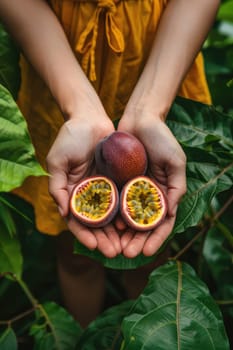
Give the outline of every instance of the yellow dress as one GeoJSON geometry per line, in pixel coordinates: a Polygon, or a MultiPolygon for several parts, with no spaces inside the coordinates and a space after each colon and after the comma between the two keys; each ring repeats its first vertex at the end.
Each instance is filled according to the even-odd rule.
{"type": "MultiPolygon", "coordinates": [[[[61,22],[73,50],[83,69],[91,81],[99,96],[107,113],[112,120],[120,118],[128,100],[147,59],[160,17],[166,7],[168,0],[49,0],[50,5],[61,22]]],[[[45,159],[49,149],[53,142],[59,129],[63,122],[63,118],[57,106],[45,85],[26,61],[21,58],[22,80],[18,103],[21,110],[27,121],[32,140],[35,147],[38,160],[45,169],[45,159]]],[[[17,194],[33,204],[35,212],[36,224],[39,231],[52,235],[56,235],[66,228],[66,224],[59,214],[56,206],[48,192],[48,177],[29,177],[21,187],[15,190],[17,194]]],[[[185,97],[209,104],[211,100],[205,76],[202,55],[199,54],[182,85],[179,94],[185,97]]]]}

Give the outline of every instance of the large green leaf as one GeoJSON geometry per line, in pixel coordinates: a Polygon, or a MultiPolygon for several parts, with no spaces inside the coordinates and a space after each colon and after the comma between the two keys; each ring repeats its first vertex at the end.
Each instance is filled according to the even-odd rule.
{"type": "Polygon", "coordinates": [[[80,326],[76,323],[69,313],[64,309],[56,304],[52,302],[47,302],[42,305],[43,313],[40,311],[37,312],[38,317],[37,322],[33,324],[31,328],[30,333],[34,338],[35,342],[34,350],[70,350],[75,349],[76,345],[78,341],[82,331],[80,326]]]}
{"type": "Polygon", "coordinates": [[[188,190],[179,207],[176,223],[173,234],[179,232],[185,231],[188,227],[195,226],[201,219],[206,212],[211,201],[215,195],[232,187],[233,181],[233,118],[218,111],[212,106],[207,105],[181,98],[177,98],[177,103],[174,104],[168,116],[168,124],[172,131],[183,147],[187,157],[187,184],[188,190]]]}
{"type": "MultiPolygon", "coordinates": [[[[177,98],[168,116],[168,124],[177,139],[182,145],[187,157],[187,192],[180,204],[174,229],[169,238],[170,239],[177,233],[183,232],[188,228],[197,225],[203,217],[215,195],[232,187],[233,181],[233,118],[220,112],[212,106],[210,106],[183,98],[177,98]]],[[[90,251],[78,242],[75,242],[75,252],[86,255],[99,261],[106,266],[115,269],[132,269],[147,263],[156,257],[145,257],[141,255],[133,259],[128,259],[121,255],[112,259],[107,259],[99,251],[90,251]]]]}
{"type": "Polygon", "coordinates": [[[217,19],[227,21],[233,22],[233,1],[231,0],[221,4],[221,5],[218,12],[217,17],[217,19]]]}
{"type": "Polygon", "coordinates": [[[7,192],[21,185],[25,178],[31,175],[36,176],[41,176],[46,174],[37,161],[36,161],[34,149],[29,136],[26,123],[16,104],[8,91],[2,86],[0,86],[0,133],[1,137],[0,148],[0,192],[2,191],[7,192]]]}
{"type": "MultiPolygon", "coordinates": [[[[218,222],[217,227],[213,227],[208,233],[205,240],[203,250],[203,255],[216,286],[214,289],[215,297],[224,302],[225,301],[233,300],[233,256],[232,252],[228,246],[225,237],[220,230],[229,230],[223,223],[218,222]]],[[[233,316],[233,306],[231,302],[226,310],[224,311],[229,313],[233,316]]],[[[233,239],[233,234],[231,233],[232,237],[233,239]]]]}
{"type": "Polygon", "coordinates": [[[12,328],[8,327],[0,336],[0,349],[3,350],[16,350],[18,349],[16,336],[12,328]]]}
{"type": "MultiPolygon", "coordinates": [[[[219,150],[233,153],[233,122],[232,117],[220,112],[212,105],[208,105],[187,99],[178,97],[170,110],[167,121],[168,125],[177,139],[179,141],[184,145],[192,147],[196,147],[207,150],[210,154],[218,145],[219,150]]],[[[215,153],[212,154],[214,157],[215,153]]]]}
{"type": "Polygon", "coordinates": [[[99,349],[104,350],[119,350],[123,339],[121,332],[121,324],[124,318],[128,313],[132,306],[133,301],[127,301],[121,304],[110,308],[102,314],[94,321],[93,321],[83,333],[77,345],[77,350],[95,350],[99,349]]]}
{"type": "Polygon", "coordinates": [[[141,254],[137,257],[132,259],[129,259],[120,254],[116,257],[111,259],[107,258],[100,252],[96,250],[90,250],[83,245],[78,241],[76,239],[74,246],[74,253],[84,255],[94,259],[100,262],[106,267],[114,269],[123,269],[121,270],[133,269],[136,267],[143,265],[150,262],[156,258],[154,256],[150,257],[145,257],[145,256],[141,254]]]}
{"type": "Polygon", "coordinates": [[[20,243],[17,236],[16,235],[12,236],[7,231],[4,225],[0,223],[0,274],[3,274],[8,273],[16,275],[16,277],[20,278],[22,271],[23,260],[21,252],[21,248],[20,243]]]}
{"type": "Polygon", "coordinates": [[[229,350],[229,345],[224,326],[221,314],[216,304],[210,295],[208,290],[204,283],[197,277],[194,271],[189,265],[179,262],[170,262],[165,265],[157,269],[151,274],[149,282],[143,293],[135,302],[134,306],[131,310],[130,315],[125,317],[122,326],[124,341],[121,350],[150,350],[154,349],[159,350],[165,350],[169,349],[176,350],[202,349],[209,350],[229,350]]]}
{"type": "Polygon", "coordinates": [[[215,195],[232,187],[233,181],[233,162],[230,162],[223,167],[217,165],[215,159],[211,161],[209,156],[204,150],[200,150],[195,154],[200,160],[196,160],[192,149],[193,161],[189,161],[187,165],[187,193],[183,198],[179,206],[175,227],[173,233],[184,232],[189,227],[195,226],[202,218],[207,211],[212,199],[215,195]]]}
{"type": "Polygon", "coordinates": [[[0,195],[0,224],[4,226],[6,231],[8,232],[10,236],[13,236],[15,234],[16,230],[15,224],[10,211],[8,207],[3,203],[1,201],[2,197],[0,195]]]}
{"type": "Polygon", "coordinates": [[[15,98],[16,98],[18,91],[20,83],[20,78],[19,57],[19,52],[12,39],[10,35],[6,32],[0,23],[0,83],[8,89],[15,98]]]}

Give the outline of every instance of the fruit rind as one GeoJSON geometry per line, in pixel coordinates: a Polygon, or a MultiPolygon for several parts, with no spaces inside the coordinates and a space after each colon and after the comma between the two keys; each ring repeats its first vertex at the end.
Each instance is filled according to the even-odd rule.
{"type": "Polygon", "coordinates": [[[118,211],[119,203],[119,194],[116,186],[112,180],[104,176],[100,175],[94,175],[81,180],[74,188],[71,194],[70,199],[70,210],[73,216],[81,223],[88,227],[98,228],[106,225],[111,222],[114,217],[118,211]],[[101,195],[104,199],[108,198],[109,202],[106,210],[106,203],[94,203],[95,199],[95,196],[99,196],[101,202],[101,195]],[[100,213],[101,209],[102,204],[102,213],[100,213]],[[89,215],[89,211],[91,212],[89,215]]]}
{"type": "Polygon", "coordinates": [[[167,212],[167,200],[165,195],[158,184],[152,179],[146,176],[138,176],[128,181],[124,186],[121,192],[120,201],[120,208],[121,216],[128,226],[135,230],[140,231],[149,231],[157,227],[161,224],[165,217],[167,212]],[[141,204],[140,196],[143,196],[144,206],[143,208],[141,204]],[[146,184],[146,189],[144,188],[144,184],[146,184]]]}
{"type": "Polygon", "coordinates": [[[137,176],[145,174],[147,169],[147,154],[143,144],[133,135],[127,132],[119,131],[115,131],[100,141],[97,145],[95,151],[95,159],[98,172],[110,178],[115,182],[120,190],[126,182],[131,179],[137,176]]]}

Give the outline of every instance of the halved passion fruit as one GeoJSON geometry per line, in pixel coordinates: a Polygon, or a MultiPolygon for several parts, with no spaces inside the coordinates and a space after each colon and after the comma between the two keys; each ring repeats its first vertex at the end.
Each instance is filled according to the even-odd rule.
{"type": "Polygon", "coordinates": [[[87,226],[96,228],[105,226],[113,219],[116,214],[118,210],[119,200],[119,196],[117,188],[113,181],[106,177],[97,175],[97,176],[88,177],[78,183],[73,190],[71,195],[70,202],[70,209],[75,218],[77,218],[78,221],[87,226]]]}
{"type": "Polygon", "coordinates": [[[127,182],[123,188],[121,193],[120,204],[120,211],[123,219],[127,225],[135,230],[140,231],[145,231],[150,230],[158,226],[164,219],[166,215],[167,211],[167,200],[165,195],[157,184],[150,178],[146,176],[139,176],[134,178],[127,182]]]}

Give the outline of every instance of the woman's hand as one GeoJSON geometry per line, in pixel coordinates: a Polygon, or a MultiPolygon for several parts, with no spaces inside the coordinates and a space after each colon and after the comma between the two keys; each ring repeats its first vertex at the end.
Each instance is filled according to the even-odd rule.
{"type": "Polygon", "coordinates": [[[121,242],[123,254],[127,257],[134,257],[141,253],[147,256],[153,255],[157,251],[167,238],[171,232],[175,223],[177,206],[181,198],[186,191],[186,159],[185,154],[170,130],[162,120],[151,115],[145,115],[135,123],[133,118],[123,117],[118,126],[118,130],[127,131],[135,135],[145,146],[148,156],[149,164],[148,169],[148,173],[160,186],[164,191],[167,196],[168,202],[168,213],[163,223],[156,229],[149,233],[135,232],[127,228],[121,238],[121,242]]]}
{"type": "Polygon", "coordinates": [[[113,257],[121,252],[120,239],[114,226],[110,224],[102,229],[90,229],[79,223],[69,213],[69,199],[71,191],[77,182],[81,179],[95,173],[94,154],[95,147],[99,140],[111,133],[114,129],[112,122],[107,118],[95,118],[91,118],[78,119],[74,118],[64,123],[60,130],[56,139],[50,150],[47,159],[48,170],[50,174],[49,183],[49,191],[57,204],[61,214],[67,221],[68,227],[80,242],[90,249],[98,249],[107,257],[113,257]]]}

